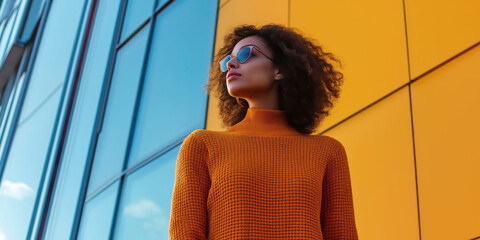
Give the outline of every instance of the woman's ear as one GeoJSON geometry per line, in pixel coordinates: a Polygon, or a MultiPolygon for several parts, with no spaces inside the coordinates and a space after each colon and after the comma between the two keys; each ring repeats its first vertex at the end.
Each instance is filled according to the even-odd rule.
{"type": "Polygon", "coordinates": [[[277,80],[283,79],[283,75],[280,73],[278,68],[276,68],[276,73],[274,79],[277,80]]]}

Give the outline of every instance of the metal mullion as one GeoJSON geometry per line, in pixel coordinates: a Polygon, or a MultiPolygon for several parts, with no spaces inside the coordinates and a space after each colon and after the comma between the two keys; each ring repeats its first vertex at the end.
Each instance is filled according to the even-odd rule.
{"type": "MultiPolygon", "coordinates": [[[[151,18],[150,17],[144,21],[139,27],[122,41],[117,44],[116,48],[117,50],[124,46],[127,42],[128,42],[150,22],[151,18]]],[[[171,0],[159,7],[154,10],[154,17],[161,11],[162,11],[175,0],[171,0]]],[[[156,1],[155,5],[158,3],[156,1]]],[[[155,6],[153,7],[155,8],[155,6]]]]}
{"type": "MultiPolygon", "coordinates": [[[[136,99],[134,111],[130,128],[126,151],[124,156],[124,160],[122,170],[124,171],[128,166],[128,162],[132,144],[133,138],[135,131],[136,122],[138,118],[138,113],[145,79],[152,42],[154,32],[155,28],[155,12],[154,10],[158,0],[156,0],[152,8],[152,12],[150,18],[150,25],[149,34],[145,51],[141,75],[139,82],[136,99]]],[[[119,191],[118,189],[114,210],[114,214],[110,230],[109,239],[112,240],[114,236],[116,227],[118,220],[118,212],[121,202],[124,184],[126,175],[122,174],[119,181],[119,191]]]]}
{"type": "Polygon", "coordinates": [[[115,183],[123,174],[123,172],[116,174],[111,178],[109,179],[103,184],[90,194],[88,195],[86,195],[85,202],[89,202],[90,200],[94,198],[101,193],[106,189],[115,183]]]}
{"type": "Polygon", "coordinates": [[[117,55],[115,44],[119,41],[125,15],[127,3],[127,0],[123,0],[118,10],[116,28],[114,31],[114,37],[112,41],[110,52],[108,60],[101,92],[101,97],[96,116],[95,123],[86,161],[80,192],[77,202],[77,206],[75,214],[74,222],[72,227],[70,239],[76,239],[78,235],[82,214],[85,203],[85,199],[91,174],[96,146],[103,122],[105,111],[107,101],[117,55]]]}
{"type": "Polygon", "coordinates": [[[166,8],[176,0],[170,0],[163,5],[159,7],[156,7],[156,5],[158,2],[155,3],[154,17],[155,16],[157,15],[166,8]]]}
{"type": "Polygon", "coordinates": [[[136,34],[142,30],[143,30],[144,27],[147,26],[151,19],[152,18],[148,18],[133,32],[124,40],[118,43],[116,46],[117,51],[132,39],[136,36],[136,34]]]}

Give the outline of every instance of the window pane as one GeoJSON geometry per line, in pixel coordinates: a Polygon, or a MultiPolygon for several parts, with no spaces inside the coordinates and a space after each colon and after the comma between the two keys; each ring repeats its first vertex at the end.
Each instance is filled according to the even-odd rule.
{"type": "Polygon", "coordinates": [[[168,225],[170,217],[171,199],[173,190],[176,159],[181,145],[179,145],[170,151],[146,165],[131,175],[127,176],[124,191],[123,189],[122,202],[118,214],[118,218],[115,233],[115,239],[168,239],[168,225]]]}
{"type": "Polygon", "coordinates": [[[122,41],[132,34],[135,30],[139,28],[141,24],[149,18],[152,14],[155,0],[145,0],[139,1],[129,0],[127,5],[127,9],[124,21],[123,29],[121,35],[122,41]]]}
{"type": "Polygon", "coordinates": [[[101,132],[97,143],[93,167],[88,189],[89,194],[122,170],[124,157],[133,114],[142,67],[144,58],[146,42],[148,36],[149,30],[147,26],[125,45],[119,52],[116,60],[114,73],[109,92],[105,115],[101,132]]]}
{"type": "Polygon", "coordinates": [[[112,222],[113,214],[119,185],[118,181],[113,184],[107,188],[100,194],[86,203],[84,207],[81,221],[78,235],[77,239],[79,240],[84,239],[88,240],[97,239],[108,239],[112,222]]]}
{"type": "Polygon", "coordinates": [[[172,142],[184,136],[193,130],[204,127],[207,100],[207,96],[202,86],[207,82],[209,66],[213,49],[214,31],[216,19],[217,1],[194,1],[178,0],[171,4],[157,16],[148,67],[139,110],[139,116],[137,120],[132,150],[129,165],[133,164],[168,146],[172,142]],[[195,36],[193,42],[191,37],[185,36],[195,36]]]}
{"type": "Polygon", "coordinates": [[[48,18],[42,37],[23,105],[15,131],[2,178],[2,187],[0,197],[0,222],[1,230],[7,239],[25,239],[30,221],[46,159],[59,106],[59,102],[67,75],[68,65],[72,54],[81,17],[84,1],[59,0],[52,3],[48,18]]]}
{"type": "Polygon", "coordinates": [[[100,1],[98,6],[85,60],[85,64],[81,76],[78,92],[71,123],[64,150],[60,172],[58,177],[55,196],[52,205],[51,215],[47,224],[46,239],[69,239],[75,213],[78,198],[91,139],[93,132],[95,120],[99,103],[99,99],[104,80],[105,72],[111,47],[120,0],[111,0],[109,1],[100,1]]]}

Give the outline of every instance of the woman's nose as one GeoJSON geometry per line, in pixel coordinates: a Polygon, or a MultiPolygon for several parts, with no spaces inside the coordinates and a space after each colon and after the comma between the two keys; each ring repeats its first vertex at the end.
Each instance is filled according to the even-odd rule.
{"type": "Polygon", "coordinates": [[[227,63],[227,70],[230,71],[230,69],[234,67],[236,68],[238,67],[238,63],[236,59],[236,57],[234,57],[230,59],[227,63]]]}

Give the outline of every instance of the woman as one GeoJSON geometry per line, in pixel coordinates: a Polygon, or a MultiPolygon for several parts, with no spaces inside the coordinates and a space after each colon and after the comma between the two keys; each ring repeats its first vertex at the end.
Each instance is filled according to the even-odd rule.
{"type": "Polygon", "coordinates": [[[355,221],[349,168],[345,149],[340,142],[329,136],[311,134],[323,118],[327,116],[334,100],[338,98],[343,75],[333,67],[331,60],[341,63],[330,53],[326,53],[310,39],[303,36],[297,30],[280,25],[271,24],[258,28],[252,25],[241,25],[225,37],[225,44],[216,55],[212,64],[207,93],[214,91],[219,99],[218,105],[224,126],[230,127],[225,131],[198,129],[187,136],[180,149],[177,161],[169,227],[170,240],[189,239],[358,239],[355,221]]]}

